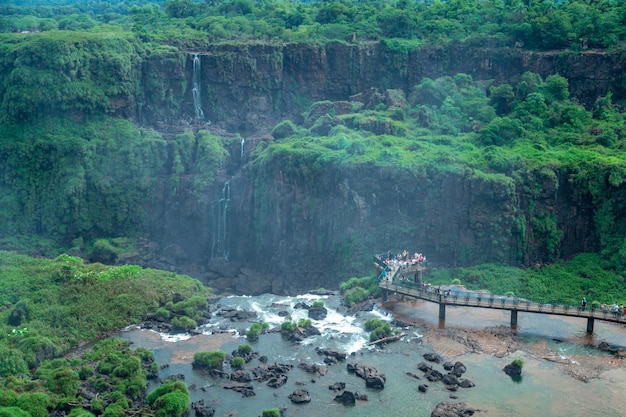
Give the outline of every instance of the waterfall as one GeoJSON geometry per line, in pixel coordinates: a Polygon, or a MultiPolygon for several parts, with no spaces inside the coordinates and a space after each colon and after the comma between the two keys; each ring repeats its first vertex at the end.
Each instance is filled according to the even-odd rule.
{"type": "Polygon", "coordinates": [[[201,92],[200,83],[201,63],[200,59],[197,54],[193,54],[193,62],[192,85],[192,89],[194,105],[195,113],[196,118],[201,120],[204,119],[204,114],[201,107],[201,92]]]}
{"type": "Polygon", "coordinates": [[[245,151],[244,150],[245,140],[243,137],[241,140],[241,156],[243,157],[245,151]]]}
{"type": "Polygon", "coordinates": [[[230,182],[226,181],[223,186],[218,200],[214,201],[210,207],[210,214],[212,222],[212,239],[211,258],[220,256],[224,258],[228,261],[230,249],[229,235],[228,230],[228,213],[230,201],[230,182]]]}

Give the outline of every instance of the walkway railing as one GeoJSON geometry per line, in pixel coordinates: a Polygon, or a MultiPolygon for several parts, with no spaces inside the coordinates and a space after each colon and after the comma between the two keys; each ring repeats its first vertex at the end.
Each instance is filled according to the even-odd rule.
{"type": "Polygon", "coordinates": [[[616,323],[626,323],[626,316],[613,313],[613,311],[605,309],[596,309],[589,306],[584,309],[574,306],[559,304],[546,304],[533,302],[522,298],[496,295],[484,293],[451,289],[448,295],[444,292],[432,287],[425,288],[419,284],[408,281],[390,280],[379,281],[379,287],[400,294],[447,305],[487,308],[514,311],[522,311],[576,317],[593,318],[616,323]]]}

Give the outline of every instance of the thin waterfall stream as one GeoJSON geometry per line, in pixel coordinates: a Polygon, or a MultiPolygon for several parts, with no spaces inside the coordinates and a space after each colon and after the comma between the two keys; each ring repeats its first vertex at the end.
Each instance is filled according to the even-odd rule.
{"type": "Polygon", "coordinates": [[[216,257],[222,257],[228,261],[230,252],[230,245],[228,227],[229,208],[231,197],[230,181],[226,181],[223,186],[218,199],[210,205],[210,215],[212,230],[212,239],[211,258],[216,257]]]}
{"type": "Polygon", "coordinates": [[[201,61],[198,54],[193,54],[193,61],[192,84],[192,89],[195,115],[197,119],[202,120],[205,118],[201,105],[201,61]]]}

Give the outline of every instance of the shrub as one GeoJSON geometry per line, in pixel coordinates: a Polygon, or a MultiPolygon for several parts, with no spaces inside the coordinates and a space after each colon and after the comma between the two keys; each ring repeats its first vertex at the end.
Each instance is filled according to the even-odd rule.
{"type": "Polygon", "coordinates": [[[162,307],[156,311],[156,316],[161,319],[168,320],[170,319],[171,315],[170,311],[162,307]]]}
{"type": "Polygon", "coordinates": [[[247,354],[252,353],[253,349],[251,345],[247,344],[241,344],[243,345],[239,345],[238,349],[237,349],[239,353],[243,354],[247,354]]]}
{"type": "Polygon", "coordinates": [[[175,317],[171,322],[173,326],[182,328],[186,330],[189,330],[194,328],[197,327],[197,322],[194,320],[186,316],[182,316],[178,317],[175,317]]]}
{"type": "Polygon", "coordinates": [[[262,411],[262,417],[281,417],[281,414],[279,409],[277,408],[273,408],[269,409],[266,409],[262,411]]]}
{"type": "Polygon", "coordinates": [[[94,414],[88,411],[81,408],[73,408],[69,414],[68,413],[68,417],[94,417],[94,414]]]}
{"type": "Polygon", "coordinates": [[[27,411],[31,417],[48,417],[49,415],[48,408],[51,404],[50,398],[47,394],[40,392],[34,392],[32,393],[25,393],[21,395],[17,400],[16,405],[23,410],[27,411]]]}
{"type": "Polygon", "coordinates": [[[524,362],[522,358],[515,358],[511,363],[511,365],[518,366],[516,367],[522,368],[524,364],[524,362]]]}
{"type": "Polygon", "coordinates": [[[286,319],[281,325],[281,329],[285,331],[292,332],[296,330],[297,325],[290,319],[286,319]]]}
{"type": "Polygon", "coordinates": [[[7,389],[0,389],[0,407],[5,407],[14,406],[18,397],[17,393],[15,391],[7,389]]]}
{"type": "Polygon", "coordinates": [[[303,328],[312,326],[312,321],[309,319],[302,319],[298,321],[297,326],[303,328]]]}
{"type": "Polygon", "coordinates": [[[374,341],[387,337],[391,336],[393,334],[392,331],[390,324],[385,322],[385,323],[371,331],[370,334],[370,341],[374,341]]]}
{"type": "Polygon", "coordinates": [[[211,351],[209,352],[198,352],[194,354],[194,360],[191,366],[206,369],[216,369],[221,368],[225,359],[225,354],[221,351],[211,351]]]}
{"type": "Polygon", "coordinates": [[[91,411],[97,414],[101,414],[104,409],[104,402],[101,398],[97,397],[96,397],[91,400],[90,407],[91,411]]]}
{"type": "MultiPolygon", "coordinates": [[[[165,383],[150,393],[147,398],[147,402],[151,409],[155,411],[155,416],[160,417],[179,417],[185,415],[189,409],[189,393],[186,384],[181,381],[170,381],[165,383]]],[[[202,353],[217,353],[215,352],[199,352],[202,353]]],[[[194,359],[195,362],[195,354],[194,359]]]]}
{"type": "Polygon", "coordinates": [[[236,356],[232,358],[230,363],[232,368],[237,369],[238,369],[242,368],[245,364],[245,360],[244,358],[239,356],[236,356]]]}
{"type": "Polygon", "coordinates": [[[457,278],[456,278],[451,281],[452,285],[461,285],[461,280],[457,278]]]}
{"type": "Polygon", "coordinates": [[[370,341],[378,340],[382,338],[392,336],[392,331],[391,327],[389,323],[377,318],[371,318],[364,323],[364,327],[366,331],[370,331],[370,341]]]}
{"type": "Polygon", "coordinates": [[[6,377],[10,375],[14,375],[26,373],[28,372],[28,367],[26,362],[21,352],[17,350],[4,347],[0,347],[0,377],[6,377]]]}
{"type": "Polygon", "coordinates": [[[126,415],[125,410],[120,404],[116,403],[113,403],[106,407],[104,414],[102,415],[105,417],[123,417],[126,415]]]}
{"type": "Polygon", "coordinates": [[[23,410],[18,407],[1,407],[0,410],[0,417],[30,417],[29,413],[23,410]]]}
{"type": "Polygon", "coordinates": [[[385,323],[385,322],[380,319],[376,318],[371,318],[367,320],[366,320],[364,324],[364,329],[367,331],[371,331],[378,327],[379,327],[385,323]]]}
{"type": "Polygon", "coordinates": [[[514,292],[512,291],[506,291],[504,295],[508,297],[514,297],[514,292]]]}
{"type": "Polygon", "coordinates": [[[312,307],[324,307],[325,303],[322,301],[316,301],[312,303],[312,307]]]}
{"type": "Polygon", "coordinates": [[[258,340],[258,338],[261,332],[262,328],[261,324],[257,323],[253,323],[250,327],[246,332],[246,337],[250,340],[258,340]]]}
{"type": "Polygon", "coordinates": [[[297,128],[295,124],[289,120],[284,120],[278,124],[272,129],[271,134],[275,139],[280,139],[291,136],[296,132],[297,128]]]}

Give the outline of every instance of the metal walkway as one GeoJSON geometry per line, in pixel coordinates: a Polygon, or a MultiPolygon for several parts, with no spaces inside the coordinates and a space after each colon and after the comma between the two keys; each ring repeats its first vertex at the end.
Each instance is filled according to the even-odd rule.
{"type": "Polygon", "coordinates": [[[626,317],[615,314],[611,311],[603,309],[593,309],[588,305],[586,309],[567,305],[549,304],[542,304],[515,297],[502,296],[475,292],[455,291],[453,288],[447,296],[433,287],[424,288],[420,285],[409,281],[387,280],[379,280],[379,287],[384,291],[383,298],[390,292],[403,295],[439,304],[439,318],[445,319],[445,306],[459,306],[485,308],[511,311],[511,326],[517,326],[517,311],[586,318],[587,322],[587,332],[592,333],[595,319],[616,323],[626,324],[626,317]]]}

